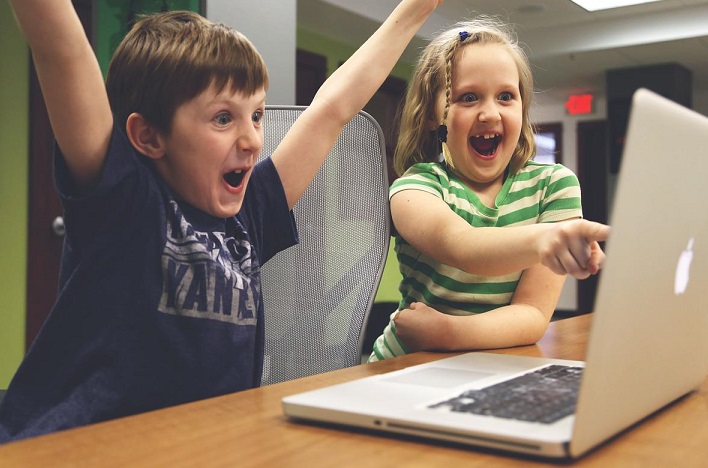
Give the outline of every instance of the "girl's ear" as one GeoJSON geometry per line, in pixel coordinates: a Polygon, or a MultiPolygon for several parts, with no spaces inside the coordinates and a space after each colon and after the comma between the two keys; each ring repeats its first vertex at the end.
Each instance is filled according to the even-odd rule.
{"type": "Polygon", "coordinates": [[[435,116],[435,112],[428,112],[427,118],[426,121],[426,129],[432,131],[436,131],[438,128],[440,124],[441,123],[437,121],[435,116]]]}
{"type": "Polygon", "coordinates": [[[129,140],[133,147],[142,154],[152,159],[158,159],[165,155],[165,151],[161,135],[141,114],[133,113],[129,115],[126,124],[126,133],[129,140]]]}

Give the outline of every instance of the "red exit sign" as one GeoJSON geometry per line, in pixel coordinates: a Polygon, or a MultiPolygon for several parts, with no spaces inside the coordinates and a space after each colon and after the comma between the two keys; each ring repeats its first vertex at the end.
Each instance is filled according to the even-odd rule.
{"type": "Polygon", "coordinates": [[[591,114],[593,111],[593,94],[575,94],[569,96],[568,100],[567,100],[564,105],[569,115],[582,115],[591,114]]]}

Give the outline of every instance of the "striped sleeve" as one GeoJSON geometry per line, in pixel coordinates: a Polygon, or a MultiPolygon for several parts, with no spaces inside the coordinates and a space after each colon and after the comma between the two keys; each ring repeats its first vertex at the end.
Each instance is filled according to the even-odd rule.
{"type": "Polygon", "coordinates": [[[575,218],[582,217],[582,209],[580,185],[576,175],[570,169],[556,163],[550,176],[543,201],[539,218],[539,222],[552,222],[575,218]]]}
{"type": "Polygon", "coordinates": [[[410,168],[399,178],[394,181],[389,190],[389,199],[395,194],[405,190],[413,189],[427,192],[439,198],[443,198],[441,182],[447,179],[446,175],[436,164],[423,163],[414,165],[410,168]]]}

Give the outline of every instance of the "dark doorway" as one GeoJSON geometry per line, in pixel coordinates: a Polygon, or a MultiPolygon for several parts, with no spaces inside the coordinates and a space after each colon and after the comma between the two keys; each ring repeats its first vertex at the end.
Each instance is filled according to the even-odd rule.
{"type": "Polygon", "coordinates": [[[562,147],[563,143],[562,138],[562,123],[558,122],[552,123],[543,123],[535,126],[536,150],[536,154],[533,159],[538,162],[551,164],[563,162],[562,151],[562,147]]]}
{"type": "Polygon", "coordinates": [[[400,78],[389,76],[367,104],[363,110],[370,114],[380,125],[384,135],[386,146],[388,173],[388,179],[390,185],[397,177],[393,168],[393,156],[398,137],[400,114],[405,96],[407,82],[400,78]]]}
{"type": "Polygon", "coordinates": [[[322,84],[324,83],[327,73],[327,62],[324,56],[299,49],[296,50],[296,105],[309,105],[322,84]]]}
{"type": "MultiPolygon", "coordinates": [[[[577,128],[577,134],[578,176],[582,191],[583,214],[586,219],[606,224],[608,219],[607,199],[608,175],[608,152],[609,148],[607,122],[603,121],[593,121],[579,122],[577,128]]],[[[595,296],[600,273],[578,282],[578,313],[591,313],[594,309],[595,296]]]]}

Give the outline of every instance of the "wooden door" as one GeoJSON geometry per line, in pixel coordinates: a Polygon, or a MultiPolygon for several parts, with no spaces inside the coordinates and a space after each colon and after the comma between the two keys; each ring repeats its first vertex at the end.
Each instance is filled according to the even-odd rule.
{"type": "MultiPolygon", "coordinates": [[[[33,64],[30,73],[30,137],[29,160],[29,195],[27,273],[27,304],[26,347],[29,348],[49,313],[56,299],[59,269],[63,239],[61,234],[62,212],[61,204],[54,185],[52,160],[54,140],[45,105],[33,64]]],[[[89,0],[74,0],[74,4],[89,38],[92,37],[93,2],[89,0]]]]}
{"type": "Polygon", "coordinates": [[[326,57],[324,56],[300,49],[296,49],[296,100],[295,104],[305,106],[309,105],[320,87],[325,81],[327,72],[326,65],[326,57]]]}

